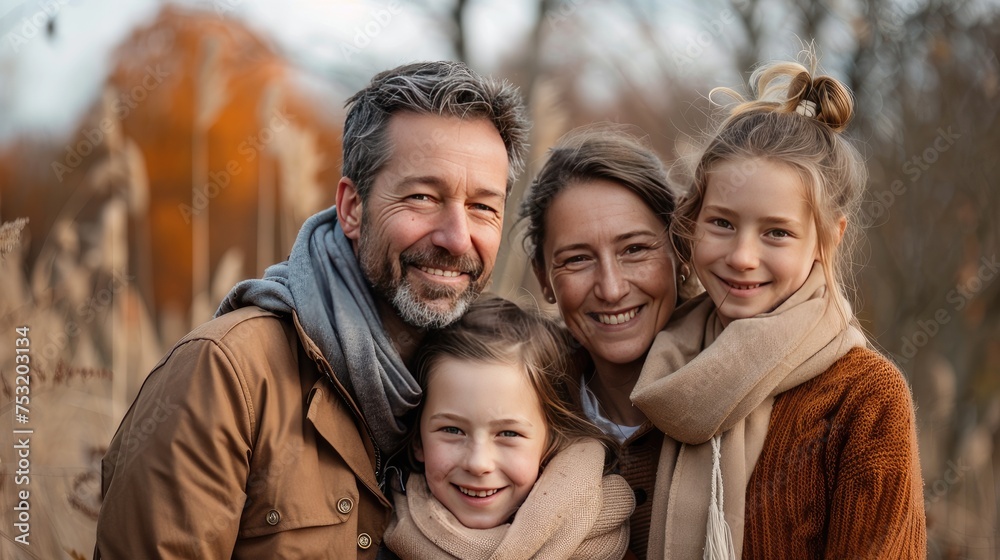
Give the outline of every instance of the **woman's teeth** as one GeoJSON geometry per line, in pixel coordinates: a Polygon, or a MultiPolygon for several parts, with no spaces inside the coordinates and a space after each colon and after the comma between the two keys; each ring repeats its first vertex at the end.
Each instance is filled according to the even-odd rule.
{"type": "Polygon", "coordinates": [[[635,308],[624,313],[614,314],[607,314],[597,313],[596,316],[600,323],[611,325],[615,325],[625,323],[635,317],[639,308],[635,308]]]}

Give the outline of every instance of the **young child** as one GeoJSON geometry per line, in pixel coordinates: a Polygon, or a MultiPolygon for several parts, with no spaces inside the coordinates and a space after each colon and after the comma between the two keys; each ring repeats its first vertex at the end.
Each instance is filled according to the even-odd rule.
{"type": "Polygon", "coordinates": [[[913,405],[905,378],[886,358],[868,348],[844,295],[850,273],[849,240],[867,176],[861,157],[842,134],[853,113],[852,95],[842,83],[795,63],[781,63],[759,68],[752,77],[756,99],[746,100],[727,89],[739,102],[714,135],[694,167],[693,186],[678,207],[671,230],[680,262],[691,267],[707,291],[676,311],[670,324],[656,339],[631,398],[665,435],[656,482],[648,558],[762,558],[924,558],[926,534],[913,405]]]}
{"type": "Polygon", "coordinates": [[[384,540],[389,549],[405,560],[435,558],[486,559],[568,558],[620,560],[627,551],[628,519],[634,507],[634,495],[622,477],[606,474],[606,457],[614,444],[602,432],[569,407],[566,391],[570,355],[567,336],[551,321],[499,297],[485,297],[472,304],[463,318],[451,326],[428,336],[418,354],[416,368],[424,393],[410,448],[417,472],[408,477],[404,493],[394,492],[395,512],[384,540]]]}

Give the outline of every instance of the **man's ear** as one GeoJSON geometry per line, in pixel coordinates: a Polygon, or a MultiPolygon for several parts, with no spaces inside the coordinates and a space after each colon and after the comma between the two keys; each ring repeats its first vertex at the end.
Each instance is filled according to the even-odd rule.
{"type": "Polygon", "coordinates": [[[338,221],[347,238],[357,242],[360,237],[363,209],[361,200],[355,184],[349,177],[342,177],[338,183],[336,199],[336,205],[338,221]]]}

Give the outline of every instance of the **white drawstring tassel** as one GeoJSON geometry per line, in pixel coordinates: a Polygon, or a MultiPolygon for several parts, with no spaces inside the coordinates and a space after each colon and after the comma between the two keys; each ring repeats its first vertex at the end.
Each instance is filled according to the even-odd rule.
{"type": "Polygon", "coordinates": [[[724,517],[724,505],[723,484],[721,468],[721,435],[712,437],[713,464],[712,471],[711,498],[706,529],[706,541],[703,560],[735,560],[734,546],[730,529],[724,517]]]}

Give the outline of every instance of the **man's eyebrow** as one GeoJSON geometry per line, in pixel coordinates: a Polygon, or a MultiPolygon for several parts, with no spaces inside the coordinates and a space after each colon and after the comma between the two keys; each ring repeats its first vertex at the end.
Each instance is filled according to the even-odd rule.
{"type": "MultiPolygon", "coordinates": [[[[407,177],[400,182],[400,186],[408,186],[416,184],[422,184],[431,186],[437,188],[448,188],[447,182],[442,178],[432,175],[422,175],[418,176],[407,177]]],[[[471,195],[472,198],[493,198],[501,200],[506,200],[506,186],[502,189],[497,189],[483,186],[473,188],[471,195]]]]}
{"type": "Polygon", "coordinates": [[[477,187],[479,188],[474,188],[471,194],[472,198],[494,198],[502,201],[506,199],[506,189],[500,190],[488,187],[477,187]]]}

